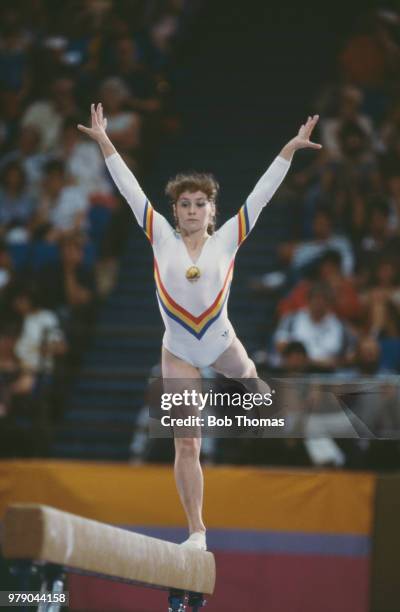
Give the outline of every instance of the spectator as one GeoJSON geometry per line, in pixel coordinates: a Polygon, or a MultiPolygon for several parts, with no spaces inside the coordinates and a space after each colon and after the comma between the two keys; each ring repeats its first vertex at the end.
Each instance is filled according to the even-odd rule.
{"type": "Polygon", "coordinates": [[[382,353],[380,345],[374,337],[367,335],[360,338],[356,347],[353,367],[343,372],[337,372],[340,383],[338,390],[342,399],[350,409],[375,435],[384,437],[390,429],[397,438],[399,431],[400,421],[398,409],[399,395],[399,387],[397,378],[388,369],[381,367],[381,357],[382,353]],[[346,386],[342,382],[349,380],[348,391],[346,395],[346,386]],[[370,384],[364,385],[363,378],[370,380],[370,384]],[[354,380],[354,386],[349,382],[354,380]]]}
{"type": "Polygon", "coordinates": [[[15,344],[15,355],[19,363],[20,373],[17,379],[12,386],[12,393],[18,395],[29,395],[33,391],[36,378],[39,373],[50,374],[54,368],[54,361],[57,356],[62,355],[66,352],[66,344],[56,316],[53,312],[41,308],[37,290],[21,288],[13,296],[13,309],[22,319],[22,330],[15,344]]]}
{"type": "Polygon", "coordinates": [[[173,49],[173,42],[178,30],[178,20],[174,15],[168,14],[164,14],[150,27],[148,36],[143,46],[143,50],[146,61],[153,71],[157,74],[167,73],[169,69],[171,60],[171,56],[173,49]]]}
{"type": "Polygon", "coordinates": [[[21,102],[28,93],[31,77],[29,70],[29,55],[28,55],[30,43],[29,36],[23,30],[19,22],[15,19],[14,23],[4,24],[3,22],[3,27],[0,52],[0,81],[1,89],[15,92],[21,102]]]}
{"type": "Polygon", "coordinates": [[[374,376],[383,375],[388,373],[388,370],[381,368],[381,348],[375,337],[369,335],[360,337],[355,348],[354,366],[347,370],[347,376],[369,376],[374,376]]]}
{"type": "Polygon", "coordinates": [[[282,352],[281,368],[284,373],[292,375],[298,375],[306,372],[310,366],[308,355],[305,347],[303,343],[299,341],[291,341],[286,344],[283,349],[282,352]]]}
{"type": "Polygon", "coordinates": [[[387,160],[393,159],[394,163],[398,158],[400,153],[399,149],[400,123],[400,101],[399,96],[394,99],[385,119],[380,128],[380,148],[387,160]]]}
{"type": "Polygon", "coordinates": [[[382,251],[388,243],[391,236],[391,232],[389,222],[389,206],[387,202],[384,198],[374,198],[370,204],[370,209],[368,231],[362,241],[362,249],[365,251],[378,253],[382,251]]]}
{"type": "MultiPolygon", "coordinates": [[[[361,315],[362,310],[360,301],[358,297],[354,281],[351,277],[345,277],[342,272],[341,265],[341,255],[336,251],[327,251],[321,258],[317,265],[316,280],[329,286],[332,292],[333,300],[333,309],[337,316],[343,320],[357,322],[361,315]]],[[[312,285],[312,280],[304,279],[299,281],[289,294],[278,303],[278,313],[280,317],[297,311],[305,307],[307,303],[309,291],[312,285]]]]}
{"type": "Polygon", "coordinates": [[[139,114],[125,109],[130,97],[130,93],[126,86],[120,78],[107,78],[101,85],[100,90],[100,97],[103,101],[104,111],[107,118],[107,132],[117,148],[125,158],[128,158],[128,163],[135,166],[135,157],[140,141],[140,133],[141,119],[139,114]]]}
{"type": "Polygon", "coordinates": [[[49,87],[50,93],[49,98],[39,101],[34,101],[26,110],[21,120],[21,126],[33,126],[39,131],[42,151],[46,152],[59,145],[63,121],[68,117],[74,116],[78,113],[74,90],[74,82],[71,78],[65,77],[56,77],[49,87]]]}
{"type": "Polygon", "coordinates": [[[339,97],[339,103],[336,116],[322,120],[320,125],[321,139],[323,145],[326,150],[333,159],[340,159],[343,154],[340,144],[340,135],[342,127],[349,122],[359,126],[365,136],[371,140],[373,136],[373,125],[370,117],[362,113],[360,109],[363,101],[363,94],[361,90],[351,85],[346,85],[340,90],[339,97]]]}
{"type": "Polygon", "coordinates": [[[49,159],[48,155],[40,152],[40,134],[37,128],[33,126],[21,127],[18,136],[17,147],[2,157],[0,161],[0,169],[7,165],[10,161],[16,161],[21,164],[25,172],[28,186],[30,191],[36,193],[43,175],[43,167],[45,163],[49,159]]]}
{"type": "Polygon", "coordinates": [[[320,284],[312,287],[309,292],[309,301],[307,307],[293,314],[289,314],[282,319],[274,335],[274,342],[277,350],[280,355],[289,342],[296,341],[302,342],[305,348],[313,367],[330,369],[334,369],[345,355],[347,340],[345,327],[331,310],[332,296],[331,290],[325,285],[320,284]]]}
{"type": "Polygon", "coordinates": [[[358,251],[357,260],[358,275],[361,283],[365,284],[369,277],[371,272],[380,256],[387,255],[395,257],[399,250],[400,242],[399,237],[393,234],[390,225],[390,209],[389,204],[385,198],[381,197],[374,197],[369,204],[369,215],[367,229],[362,237],[358,251]]]}
{"type": "MultiPolygon", "coordinates": [[[[371,179],[377,171],[377,166],[369,137],[366,131],[355,121],[347,121],[342,123],[338,131],[338,141],[340,152],[340,159],[338,159],[333,167],[338,179],[339,187],[344,188],[350,186],[356,186],[363,192],[370,183],[371,179]]],[[[379,187],[379,177],[375,176],[375,187],[379,187]]]]}
{"type": "Polygon", "coordinates": [[[36,208],[36,201],[27,188],[25,172],[18,161],[10,162],[2,170],[0,182],[0,233],[8,242],[22,241],[26,242],[28,238],[27,226],[36,208]]]}
{"type": "Polygon", "coordinates": [[[67,179],[63,162],[56,160],[51,160],[46,164],[44,178],[42,184],[38,209],[33,222],[33,227],[36,237],[43,236],[50,241],[57,241],[68,233],[85,229],[87,220],[87,211],[89,207],[89,201],[87,195],[83,189],[77,186],[69,185],[67,179]]]}
{"type": "MultiPolygon", "coordinates": [[[[400,58],[399,46],[392,34],[389,25],[390,21],[386,11],[369,11],[364,14],[360,20],[358,31],[351,35],[344,48],[339,58],[342,71],[347,82],[351,82],[365,88],[383,88],[386,81],[394,78],[398,73],[400,58]]],[[[395,13],[391,13],[394,17],[398,19],[395,13]]]]}
{"type": "Polygon", "coordinates": [[[150,164],[159,145],[165,123],[164,118],[166,107],[170,101],[167,95],[170,91],[170,86],[163,77],[156,75],[146,67],[144,63],[139,60],[139,51],[138,46],[131,36],[124,36],[116,40],[113,48],[114,56],[110,71],[113,76],[119,78],[129,92],[129,96],[125,102],[126,108],[140,114],[141,121],[140,138],[141,167],[143,168],[150,164]]]}
{"type": "Polygon", "coordinates": [[[61,145],[55,152],[56,157],[64,161],[67,176],[86,193],[89,198],[98,196],[100,199],[110,195],[111,189],[110,185],[106,178],[104,168],[104,159],[95,143],[82,139],[81,134],[76,127],[79,122],[77,118],[72,117],[65,120],[62,130],[61,145]]]}
{"type": "Polygon", "coordinates": [[[84,262],[84,239],[78,235],[71,235],[63,238],[61,242],[61,261],[59,266],[55,267],[50,267],[41,271],[39,280],[43,295],[46,296],[46,305],[52,309],[57,310],[62,309],[65,305],[74,313],[81,312],[86,308],[92,306],[95,298],[95,284],[93,272],[84,262]]]}
{"type": "Polygon", "coordinates": [[[119,77],[131,93],[129,100],[129,105],[136,111],[140,113],[158,113],[161,109],[161,101],[158,94],[157,87],[157,82],[154,76],[139,59],[139,53],[137,45],[131,36],[118,39],[114,44],[114,62],[110,69],[110,73],[114,76],[119,77]]]}
{"type": "Polygon", "coordinates": [[[370,136],[363,126],[358,122],[354,120],[342,121],[337,133],[339,152],[339,158],[337,161],[338,167],[344,175],[344,179],[348,181],[354,180],[363,181],[368,180],[368,173],[372,174],[376,169],[374,164],[375,156],[371,144],[370,136]]]}
{"type": "Polygon", "coordinates": [[[96,288],[93,270],[84,263],[84,242],[80,236],[65,236],[61,242],[61,261],[59,265],[42,270],[39,281],[42,295],[46,296],[45,301],[46,305],[57,312],[62,320],[66,331],[70,349],[68,358],[73,365],[78,363],[80,355],[90,336],[94,321],[94,311],[96,304],[96,288]]]}
{"type": "Polygon", "coordinates": [[[14,140],[18,131],[18,127],[19,111],[16,105],[16,95],[14,92],[0,91],[0,154],[7,153],[14,144],[14,140]]]}
{"type": "Polygon", "coordinates": [[[379,192],[381,188],[381,175],[371,145],[365,132],[357,122],[347,121],[342,123],[338,132],[338,143],[340,154],[338,158],[327,162],[321,167],[318,181],[306,193],[304,206],[306,213],[306,219],[316,210],[320,202],[326,201],[332,214],[332,219],[338,228],[353,237],[358,238],[365,222],[366,214],[366,199],[369,194],[379,192]]]}
{"type": "Polygon", "coordinates": [[[339,252],[342,258],[342,271],[347,276],[352,274],[354,262],[353,252],[350,241],[344,235],[339,235],[334,233],[331,213],[325,209],[320,209],[315,214],[313,222],[313,240],[296,243],[285,243],[280,247],[279,252],[280,257],[286,262],[291,264],[292,268],[297,271],[304,270],[305,267],[315,262],[317,258],[327,251],[332,250],[339,252]]]}
{"type": "Polygon", "coordinates": [[[400,279],[397,265],[397,260],[394,260],[390,257],[383,257],[377,262],[372,280],[372,286],[363,293],[362,300],[364,305],[368,328],[371,334],[378,336],[382,334],[386,337],[398,337],[400,334],[400,279]]]}

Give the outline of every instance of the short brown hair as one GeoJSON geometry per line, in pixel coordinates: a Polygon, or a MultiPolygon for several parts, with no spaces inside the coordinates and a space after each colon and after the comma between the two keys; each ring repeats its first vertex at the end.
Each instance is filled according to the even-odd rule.
{"type": "MultiPolygon", "coordinates": [[[[168,196],[172,204],[175,205],[180,195],[186,191],[192,192],[201,191],[206,194],[207,198],[215,204],[219,189],[219,184],[213,175],[208,173],[191,172],[189,173],[179,173],[168,181],[165,190],[166,195],[168,196]]],[[[208,233],[212,234],[215,229],[215,220],[208,228],[208,233]]]]}
{"type": "Polygon", "coordinates": [[[169,180],[166,186],[165,193],[170,199],[172,203],[176,203],[180,195],[185,191],[193,192],[197,191],[201,191],[206,194],[209,199],[215,203],[219,189],[219,185],[213,175],[204,173],[192,172],[190,173],[182,173],[178,174],[173,178],[169,180]]]}

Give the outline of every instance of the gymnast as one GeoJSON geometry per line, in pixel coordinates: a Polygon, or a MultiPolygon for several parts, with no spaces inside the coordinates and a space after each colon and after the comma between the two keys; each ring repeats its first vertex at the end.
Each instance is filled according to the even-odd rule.
{"type": "MultiPolygon", "coordinates": [[[[103,116],[102,104],[91,105],[91,127],[77,125],[79,129],[98,143],[104,156],[107,167],[117,187],[128,203],[152,245],[154,256],[154,271],[157,298],[165,327],[162,345],[162,379],[200,379],[200,368],[211,366],[218,372],[229,378],[257,379],[256,368],[236,334],[228,318],[227,303],[236,252],[253,227],[262,209],[270,200],[284,179],[296,150],[304,148],[320,149],[322,145],[309,141],[319,115],[309,117],[296,136],[287,143],[258,182],[237,214],[224,223],[219,229],[215,230],[216,202],[219,186],[212,175],[199,173],[179,174],[168,182],[166,192],[172,203],[175,227],[171,226],[164,216],[155,211],[132,173],[116,150],[106,133],[107,121],[103,116]]],[[[201,437],[175,437],[175,478],[180,498],[188,520],[189,538],[183,544],[206,550],[206,529],[202,517],[203,495],[203,477],[200,461],[201,437]]]]}

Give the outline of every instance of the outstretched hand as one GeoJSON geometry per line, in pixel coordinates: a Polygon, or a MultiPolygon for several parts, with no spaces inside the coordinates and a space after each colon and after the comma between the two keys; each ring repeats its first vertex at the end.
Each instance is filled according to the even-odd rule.
{"type": "Polygon", "coordinates": [[[319,119],[319,115],[315,115],[312,117],[309,116],[305,124],[302,124],[296,137],[292,139],[291,143],[296,150],[304,148],[321,149],[322,145],[311,141],[310,138],[313,130],[317,123],[319,119]]]}
{"type": "Polygon", "coordinates": [[[96,109],[95,104],[91,104],[91,127],[86,127],[80,124],[77,125],[79,130],[85,133],[97,142],[106,136],[107,119],[103,117],[103,108],[101,103],[98,103],[96,109]]]}

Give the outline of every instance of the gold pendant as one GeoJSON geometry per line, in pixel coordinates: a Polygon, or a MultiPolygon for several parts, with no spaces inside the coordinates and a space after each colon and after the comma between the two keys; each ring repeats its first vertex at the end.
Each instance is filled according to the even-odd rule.
{"type": "Polygon", "coordinates": [[[197,281],[200,278],[201,274],[200,269],[196,266],[190,266],[186,272],[186,278],[191,282],[197,281]]]}

